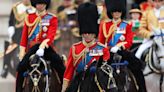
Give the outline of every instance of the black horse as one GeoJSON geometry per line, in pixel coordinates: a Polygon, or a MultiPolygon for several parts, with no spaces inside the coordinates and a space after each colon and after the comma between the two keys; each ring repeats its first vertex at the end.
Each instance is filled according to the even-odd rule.
{"type": "Polygon", "coordinates": [[[71,82],[69,86],[66,91],[67,92],[137,92],[137,90],[135,84],[134,78],[131,72],[126,68],[126,63],[125,65],[120,63],[114,63],[112,64],[113,68],[110,66],[111,62],[103,62],[102,58],[100,58],[100,60],[98,62],[96,61],[90,65],[90,66],[87,70],[80,73],[76,74],[74,78],[71,82]],[[116,69],[118,69],[121,71],[118,73],[116,73],[116,69]],[[121,65],[116,65],[119,64],[121,65]],[[115,67],[116,66],[118,67],[115,67]]]}
{"type": "MultiPolygon", "coordinates": [[[[45,52],[43,57],[40,57],[37,55],[35,53],[39,47],[39,44],[36,45],[30,49],[28,53],[27,53],[23,59],[19,64],[18,69],[17,69],[20,77],[17,77],[17,86],[22,86],[22,90],[21,92],[61,92],[62,82],[62,80],[65,68],[61,58],[59,56],[56,52],[55,53],[51,47],[50,47],[47,49],[45,49],[45,52]],[[18,78],[22,78],[23,80],[23,82],[19,79],[18,78]],[[53,59],[53,63],[52,61],[53,59]],[[52,57],[53,56],[55,57],[52,57]]],[[[20,92],[20,91],[17,90],[17,92],[20,92]]]]}
{"type": "Polygon", "coordinates": [[[138,88],[136,80],[133,74],[129,68],[128,67],[129,64],[128,61],[122,60],[122,56],[118,55],[119,54],[116,54],[112,55],[113,57],[111,60],[111,66],[113,67],[114,71],[113,75],[116,81],[117,88],[117,92],[139,92],[137,91],[138,89],[138,88]]]}

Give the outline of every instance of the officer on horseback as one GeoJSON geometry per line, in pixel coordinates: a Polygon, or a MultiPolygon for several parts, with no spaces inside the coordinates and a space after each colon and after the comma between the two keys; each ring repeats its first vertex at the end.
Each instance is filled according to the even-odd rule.
{"type": "Polygon", "coordinates": [[[21,61],[18,66],[17,70],[18,74],[17,73],[16,88],[16,92],[22,92],[23,88],[24,76],[23,77],[24,72],[28,70],[30,68],[29,61],[30,56],[36,53],[36,55],[40,56],[40,57],[44,56],[46,60],[50,61],[50,66],[57,71],[58,74],[61,81],[62,82],[64,72],[65,68],[63,63],[60,57],[53,49],[53,43],[54,37],[56,33],[57,27],[57,18],[56,16],[52,14],[47,12],[47,10],[50,4],[51,0],[31,0],[31,4],[36,8],[36,12],[28,15],[25,19],[25,21],[23,29],[22,38],[20,44],[20,54],[19,56],[21,61]],[[36,44],[40,44],[41,45],[36,45],[36,44]]]}
{"type": "Polygon", "coordinates": [[[129,62],[128,68],[130,68],[130,69],[134,75],[136,79],[137,83],[139,87],[139,92],[146,92],[146,90],[144,78],[143,74],[141,70],[141,66],[139,60],[131,53],[127,50],[131,47],[133,39],[133,37],[132,26],[127,23],[128,22],[123,21],[124,16],[125,18],[126,12],[126,0],[105,0],[105,2],[107,10],[107,14],[108,16],[111,20],[100,24],[99,37],[99,41],[109,47],[111,53],[111,57],[112,57],[112,53],[116,53],[122,56],[122,60],[125,60],[129,62]]]}
{"type": "Polygon", "coordinates": [[[155,29],[161,28],[159,29],[164,29],[164,9],[162,7],[162,2],[164,2],[163,0],[153,0],[154,4],[154,8],[146,11],[144,12],[142,17],[141,20],[141,25],[139,29],[139,35],[140,35],[144,38],[145,38],[142,45],[139,48],[135,55],[140,59],[142,55],[145,50],[152,46],[153,42],[152,40],[148,40],[154,38],[154,33],[155,29]]]}
{"type": "MultiPolygon", "coordinates": [[[[109,59],[110,55],[107,47],[96,41],[96,38],[98,34],[98,15],[97,6],[94,4],[90,3],[86,2],[88,3],[81,4],[78,9],[78,20],[80,29],[80,33],[82,37],[82,41],[79,42],[72,45],[72,46],[70,49],[67,65],[66,70],[64,74],[62,90],[62,92],[65,92],[70,83],[71,80],[73,80],[74,76],[75,75],[82,72],[85,72],[86,68],[94,62],[99,60],[100,56],[103,56],[103,61],[107,61],[109,59]]],[[[77,86],[79,86],[78,84],[77,86]]]]}

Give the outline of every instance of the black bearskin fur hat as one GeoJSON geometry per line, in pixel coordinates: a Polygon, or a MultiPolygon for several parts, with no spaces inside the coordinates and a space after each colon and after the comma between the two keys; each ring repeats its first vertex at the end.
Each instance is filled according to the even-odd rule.
{"type": "Polygon", "coordinates": [[[99,17],[97,7],[96,5],[92,3],[87,2],[85,3],[84,3],[79,6],[77,12],[78,10],[77,14],[78,16],[78,20],[80,31],[80,35],[84,33],[92,33],[96,34],[97,37],[98,33],[98,29],[99,31],[98,23],[98,19],[99,17]]]}
{"type": "Polygon", "coordinates": [[[43,4],[41,3],[46,4],[46,9],[48,9],[50,5],[51,1],[52,0],[29,0],[31,1],[31,5],[35,7],[36,7],[36,4],[43,4]]]}
{"type": "Polygon", "coordinates": [[[107,14],[110,19],[112,19],[113,18],[111,13],[114,12],[119,11],[117,12],[122,12],[122,14],[121,18],[123,19],[126,15],[126,0],[105,0],[105,4],[107,9],[107,14]]]}

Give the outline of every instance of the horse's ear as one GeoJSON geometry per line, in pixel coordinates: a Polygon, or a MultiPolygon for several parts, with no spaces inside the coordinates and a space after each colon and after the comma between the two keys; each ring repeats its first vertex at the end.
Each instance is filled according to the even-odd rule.
{"type": "Polygon", "coordinates": [[[103,62],[103,57],[101,56],[98,61],[97,66],[97,67],[101,67],[101,66],[104,61],[103,62]]]}

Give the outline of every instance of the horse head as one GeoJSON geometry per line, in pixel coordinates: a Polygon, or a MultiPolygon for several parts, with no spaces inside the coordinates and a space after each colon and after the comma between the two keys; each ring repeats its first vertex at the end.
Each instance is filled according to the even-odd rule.
{"type": "MultiPolygon", "coordinates": [[[[51,62],[49,58],[51,56],[48,54],[53,54],[48,52],[52,52],[52,48],[45,49],[45,55],[43,56],[39,56],[36,54],[35,54],[39,47],[38,43],[37,45],[33,46],[26,55],[25,58],[29,62],[28,65],[29,63],[28,67],[29,66],[27,70],[26,71],[23,75],[24,75],[26,82],[25,80],[24,89],[25,91],[23,92],[61,92],[61,83],[58,72],[57,73],[56,69],[52,68],[52,64],[50,64],[51,62]]],[[[55,60],[58,61],[58,56],[52,58],[55,60]]],[[[57,63],[59,62],[55,62],[57,63]]]]}
{"type": "Polygon", "coordinates": [[[159,73],[164,73],[164,30],[157,28],[159,29],[154,29],[154,35],[155,37],[153,39],[153,44],[149,51],[149,61],[148,59],[149,63],[149,66],[154,72],[159,73]]]}
{"type": "Polygon", "coordinates": [[[113,69],[110,64],[110,62],[107,62],[103,61],[102,57],[100,57],[99,61],[97,63],[96,68],[96,72],[94,78],[94,82],[95,80],[96,85],[98,88],[100,92],[118,92],[116,91],[117,89],[116,82],[113,75],[114,70],[113,69]]]}
{"type": "Polygon", "coordinates": [[[118,54],[111,54],[111,56],[112,56],[110,61],[111,63],[111,65],[113,69],[113,75],[115,79],[117,88],[117,92],[137,92],[137,87],[136,82],[134,76],[130,70],[129,71],[128,64],[129,64],[128,61],[123,60],[122,56],[118,54]]]}

